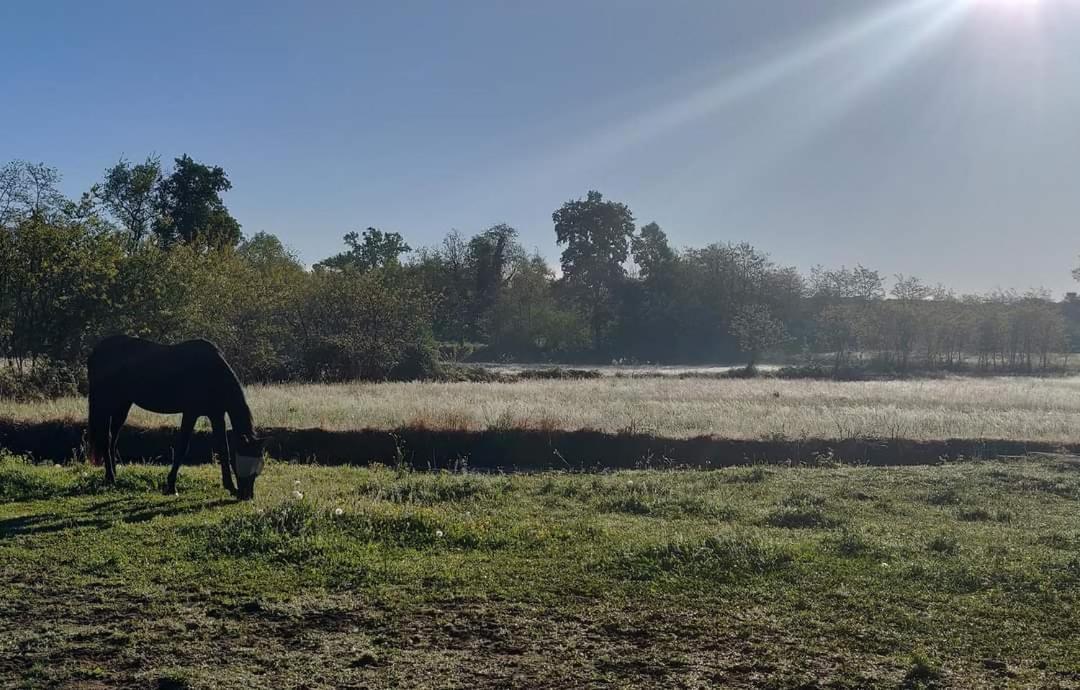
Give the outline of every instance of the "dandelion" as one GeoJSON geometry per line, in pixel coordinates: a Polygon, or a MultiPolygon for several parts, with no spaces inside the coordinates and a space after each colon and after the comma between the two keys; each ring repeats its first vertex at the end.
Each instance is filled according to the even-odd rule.
{"type": "Polygon", "coordinates": [[[294,490],[293,492],[293,496],[296,500],[300,500],[304,498],[304,494],[298,490],[294,490]]]}
{"type": "Polygon", "coordinates": [[[889,563],[885,562],[881,562],[880,565],[883,568],[890,568],[889,563]]]}
{"type": "Polygon", "coordinates": [[[444,534],[442,530],[437,530],[436,529],[435,534],[437,538],[441,538],[445,535],[444,534]]]}
{"type": "Polygon", "coordinates": [[[343,509],[339,507],[334,510],[334,515],[336,516],[340,516],[344,513],[343,509]]]}
{"type": "Polygon", "coordinates": [[[293,482],[294,487],[300,487],[298,486],[302,483],[301,482],[299,479],[295,479],[293,482]]]}
{"type": "Polygon", "coordinates": [[[628,480],[627,482],[628,486],[633,486],[634,483],[633,480],[628,480]]]}

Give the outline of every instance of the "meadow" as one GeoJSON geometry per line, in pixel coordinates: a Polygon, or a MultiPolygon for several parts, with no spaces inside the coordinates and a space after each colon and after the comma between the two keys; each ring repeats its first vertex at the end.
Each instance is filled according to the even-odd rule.
{"type": "MultiPolygon", "coordinates": [[[[709,436],[732,439],[777,440],[870,438],[928,440],[955,438],[1080,443],[1080,378],[982,377],[850,382],[803,380],[609,376],[590,380],[538,380],[508,383],[452,383],[304,384],[248,386],[248,395],[258,425],[281,428],[317,428],[329,431],[417,429],[477,431],[515,429],[638,433],[670,438],[709,436]]],[[[62,420],[78,423],[85,421],[86,400],[74,397],[28,404],[0,399],[0,419],[23,423],[62,420]]],[[[176,425],[179,420],[134,410],[129,422],[141,426],[176,425]]]]}
{"type": "Polygon", "coordinates": [[[160,496],[162,467],[124,466],[115,489],[102,488],[99,471],[82,465],[40,466],[12,457],[0,458],[0,687],[145,687],[155,688],[523,687],[1078,687],[1080,679],[1080,461],[1054,456],[906,468],[738,468],[708,471],[639,471],[597,474],[472,475],[270,463],[253,504],[229,501],[209,466],[184,468],[178,496],[160,496]]]}

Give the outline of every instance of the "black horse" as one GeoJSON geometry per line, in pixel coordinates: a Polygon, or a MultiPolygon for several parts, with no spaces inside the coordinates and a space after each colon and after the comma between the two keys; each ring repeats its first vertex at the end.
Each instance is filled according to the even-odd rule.
{"type": "Polygon", "coordinates": [[[239,493],[233,481],[232,468],[237,462],[230,449],[225,420],[227,413],[238,441],[233,451],[248,458],[262,456],[262,441],[255,436],[251,412],[238,379],[216,345],[206,340],[192,340],[173,345],[165,345],[142,339],[119,335],[101,340],[88,358],[89,398],[89,431],[92,459],[96,464],[104,461],[107,483],[113,483],[117,458],[117,438],[133,404],[152,412],[168,414],[183,413],[182,420],[165,489],[165,493],[174,493],[177,474],[188,453],[191,436],[197,419],[205,415],[210,420],[224,488],[241,499],[253,499],[255,474],[238,475],[239,493]]]}

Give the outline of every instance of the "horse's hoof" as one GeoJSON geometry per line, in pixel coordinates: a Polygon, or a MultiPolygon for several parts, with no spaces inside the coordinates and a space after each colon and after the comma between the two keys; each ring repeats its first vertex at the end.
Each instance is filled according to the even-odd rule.
{"type": "Polygon", "coordinates": [[[170,496],[177,496],[178,494],[177,490],[173,487],[166,486],[163,490],[163,495],[170,496]]]}

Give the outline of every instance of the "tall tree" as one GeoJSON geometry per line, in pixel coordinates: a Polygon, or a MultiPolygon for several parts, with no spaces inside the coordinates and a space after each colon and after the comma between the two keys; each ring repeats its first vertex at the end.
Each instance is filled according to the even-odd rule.
{"type": "Polygon", "coordinates": [[[570,200],[552,214],[558,243],[565,246],[561,258],[563,278],[584,309],[590,313],[594,339],[603,341],[612,326],[612,321],[617,310],[612,296],[626,276],[624,265],[628,257],[630,241],[635,229],[633,214],[625,204],[604,200],[602,194],[591,190],[585,199],[570,200]]]}
{"type": "Polygon", "coordinates": [[[514,267],[525,257],[524,252],[516,241],[517,231],[509,225],[499,223],[471,239],[469,243],[469,259],[474,277],[474,322],[480,334],[486,334],[491,313],[504,287],[512,276],[514,267]]]}
{"type": "Polygon", "coordinates": [[[163,178],[159,156],[151,155],[143,163],[133,164],[123,158],[115,165],[106,171],[104,180],[94,191],[112,216],[127,231],[129,251],[137,247],[150,232],[157,213],[158,190],[163,178]]]}
{"type": "Polygon", "coordinates": [[[221,197],[221,193],[229,190],[232,186],[224,170],[219,166],[210,166],[196,162],[185,154],[175,160],[175,167],[171,173],[159,181],[157,198],[159,215],[154,225],[154,231],[165,246],[180,243],[200,247],[217,248],[236,245],[241,239],[240,225],[230,214],[221,197]]]}
{"type": "Polygon", "coordinates": [[[669,244],[666,235],[657,223],[653,222],[642,227],[632,239],[632,252],[634,260],[640,270],[643,279],[647,282],[658,279],[671,270],[671,264],[676,260],[676,254],[669,244]]]}
{"type": "Polygon", "coordinates": [[[347,233],[343,239],[348,248],[346,251],[326,259],[315,266],[339,270],[352,269],[364,272],[379,268],[392,268],[400,266],[400,257],[412,250],[398,232],[384,232],[369,226],[362,235],[354,231],[347,233]]]}

